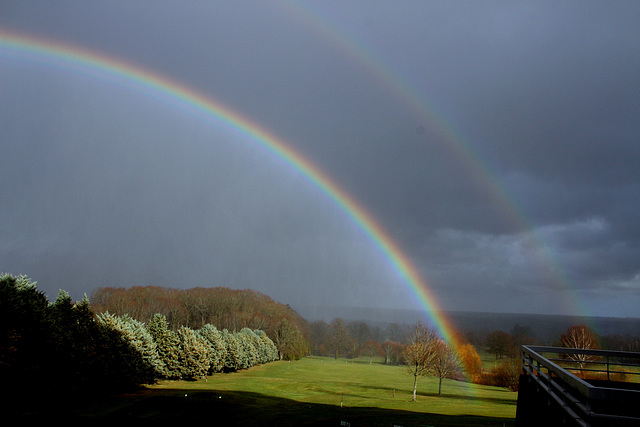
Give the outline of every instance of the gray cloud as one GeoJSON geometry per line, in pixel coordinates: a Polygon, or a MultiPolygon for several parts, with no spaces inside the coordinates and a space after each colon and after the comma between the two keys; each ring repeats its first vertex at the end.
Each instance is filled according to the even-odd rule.
{"type": "MultiPolygon", "coordinates": [[[[384,226],[420,270],[445,309],[571,313],[586,308],[594,314],[636,316],[639,298],[638,145],[640,105],[639,8],[635,3],[531,2],[506,3],[384,2],[263,3],[250,1],[225,3],[115,2],[0,3],[0,28],[80,46],[135,64],[184,84],[234,110],[282,138],[329,175],[384,226]],[[425,117],[397,87],[402,87],[441,116],[425,117]],[[447,127],[458,135],[456,141],[441,132],[447,127]]],[[[97,286],[161,285],[253,287],[285,302],[394,307],[415,306],[411,292],[370,239],[334,203],[296,171],[258,145],[223,126],[100,75],[11,53],[0,46],[2,100],[0,104],[1,181],[0,270],[31,275],[52,296],[61,287],[77,298],[97,286]]]]}

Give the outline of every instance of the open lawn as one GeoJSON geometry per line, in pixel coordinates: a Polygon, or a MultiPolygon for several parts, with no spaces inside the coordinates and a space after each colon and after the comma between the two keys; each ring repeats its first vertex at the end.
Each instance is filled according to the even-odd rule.
{"type": "Polygon", "coordinates": [[[206,380],[191,382],[164,381],[148,389],[154,392],[178,393],[186,400],[200,398],[212,400],[219,409],[228,400],[238,407],[234,419],[239,424],[262,425],[276,420],[293,425],[340,425],[340,420],[355,425],[497,425],[512,425],[515,417],[517,394],[506,390],[447,380],[443,385],[443,395],[437,396],[437,379],[430,377],[419,378],[417,402],[411,402],[412,378],[402,366],[386,366],[379,363],[369,363],[368,359],[350,360],[315,357],[310,357],[294,362],[275,362],[235,373],[214,375],[206,380]]]}
{"type": "Polygon", "coordinates": [[[359,426],[514,426],[517,394],[503,389],[447,380],[443,384],[443,395],[437,396],[437,378],[421,377],[418,384],[418,402],[411,402],[412,378],[402,366],[386,366],[379,363],[369,363],[368,359],[351,360],[316,357],[309,357],[295,362],[278,361],[235,373],[216,375],[196,381],[162,381],[139,392],[123,396],[111,396],[98,402],[84,403],[67,414],[71,415],[117,419],[177,420],[208,421],[226,425],[359,426]]]}

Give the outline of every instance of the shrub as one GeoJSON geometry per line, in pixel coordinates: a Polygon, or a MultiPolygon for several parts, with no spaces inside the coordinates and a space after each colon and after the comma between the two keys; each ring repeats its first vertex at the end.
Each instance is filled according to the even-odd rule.
{"type": "Polygon", "coordinates": [[[518,391],[518,387],[521,370],[521,364],[520,359],[512,358],[505,361],[489,372],[476,376],[476,383],[486,385],[498,387],[505,387],[512,391],[518,391]]]}

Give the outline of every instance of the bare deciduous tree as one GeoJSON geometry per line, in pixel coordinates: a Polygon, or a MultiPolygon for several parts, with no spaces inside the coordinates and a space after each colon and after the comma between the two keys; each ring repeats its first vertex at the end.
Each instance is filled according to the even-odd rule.
{"type": "Polygon", "coordinates": [[[416,401],[418,377],[427,374],[431,368],[434,359],[436,355],[436,343],[439,338],[436,331],[427,327],[418,322],[410,330],[408,336],[408,343],[403,352],[403,356],[408,372],[414,377],[414,384],[412,401],[416,401]]]}
{"type": "Polygon", "coordinates": [[[460,364],[457,356],[453,348],[448,345],[443,339],[438,339],[433,343],[434,351],[433,359],[429,371],[439,379],[438,395],[441,395],[442,391],[442,380],[445,378],[450,378],[459,375],[461,370],[460,364]]]}
{"type": "Polygon", "coordinates": [[[514,352],[514,347],[513,340],[512,336],[508,333],[500,330],[496,330],[488,334],[486,338],[485,344],[488,349],[491,353],[495,354],[496,360],[505,356],[511,356],[514,352]]]}
{"type": "Polygon", "coordinates": [[[381,345],[375,340],[371,339],[364,343],[362,347],[361,346],[361,351],[370,358],[370,364],[372,364],[373,358],[382,356],[384,354],[381,345]]]}
{"type": "Polygon", "coordinates": [[[341,352],[347,352],[352,338],[342,319],[336,318],[330,323],[331,332],[329,344],[335,359],[337,359],[341,352]]]}
{"type": "Polygon", "coordinates": [[[399,364],[403,349],[402,346],[399,342],[388,340],[382,343],[382,347],[384,358],[384,364],[399,364]]]}
{"type": "MultiPolygon", "coordinates": [[[[562,346],[567,348],[582,349],[598,349],[600,348],[596,334],[589,328],[585,325],[577,325],[569,328],[565,333],[561,335],[560,341],[562,346]]],[[[597,361],[599,356],[584,354],[565,354],[562,356],[577,363],[582,370],[587,362],[597,361]]]]}

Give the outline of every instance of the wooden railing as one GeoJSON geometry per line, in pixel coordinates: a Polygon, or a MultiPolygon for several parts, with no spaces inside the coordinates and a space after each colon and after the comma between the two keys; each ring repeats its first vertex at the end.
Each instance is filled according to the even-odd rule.
{"type": "Polygon", "coordinates": [[[640,353],[533,346],[522,346],[522,371],[516,421],[517,425],[534,425],[544,422],[553,423],[555,417],[560,417],[564,420],[579,426],[640,425],[640,353]]]}

